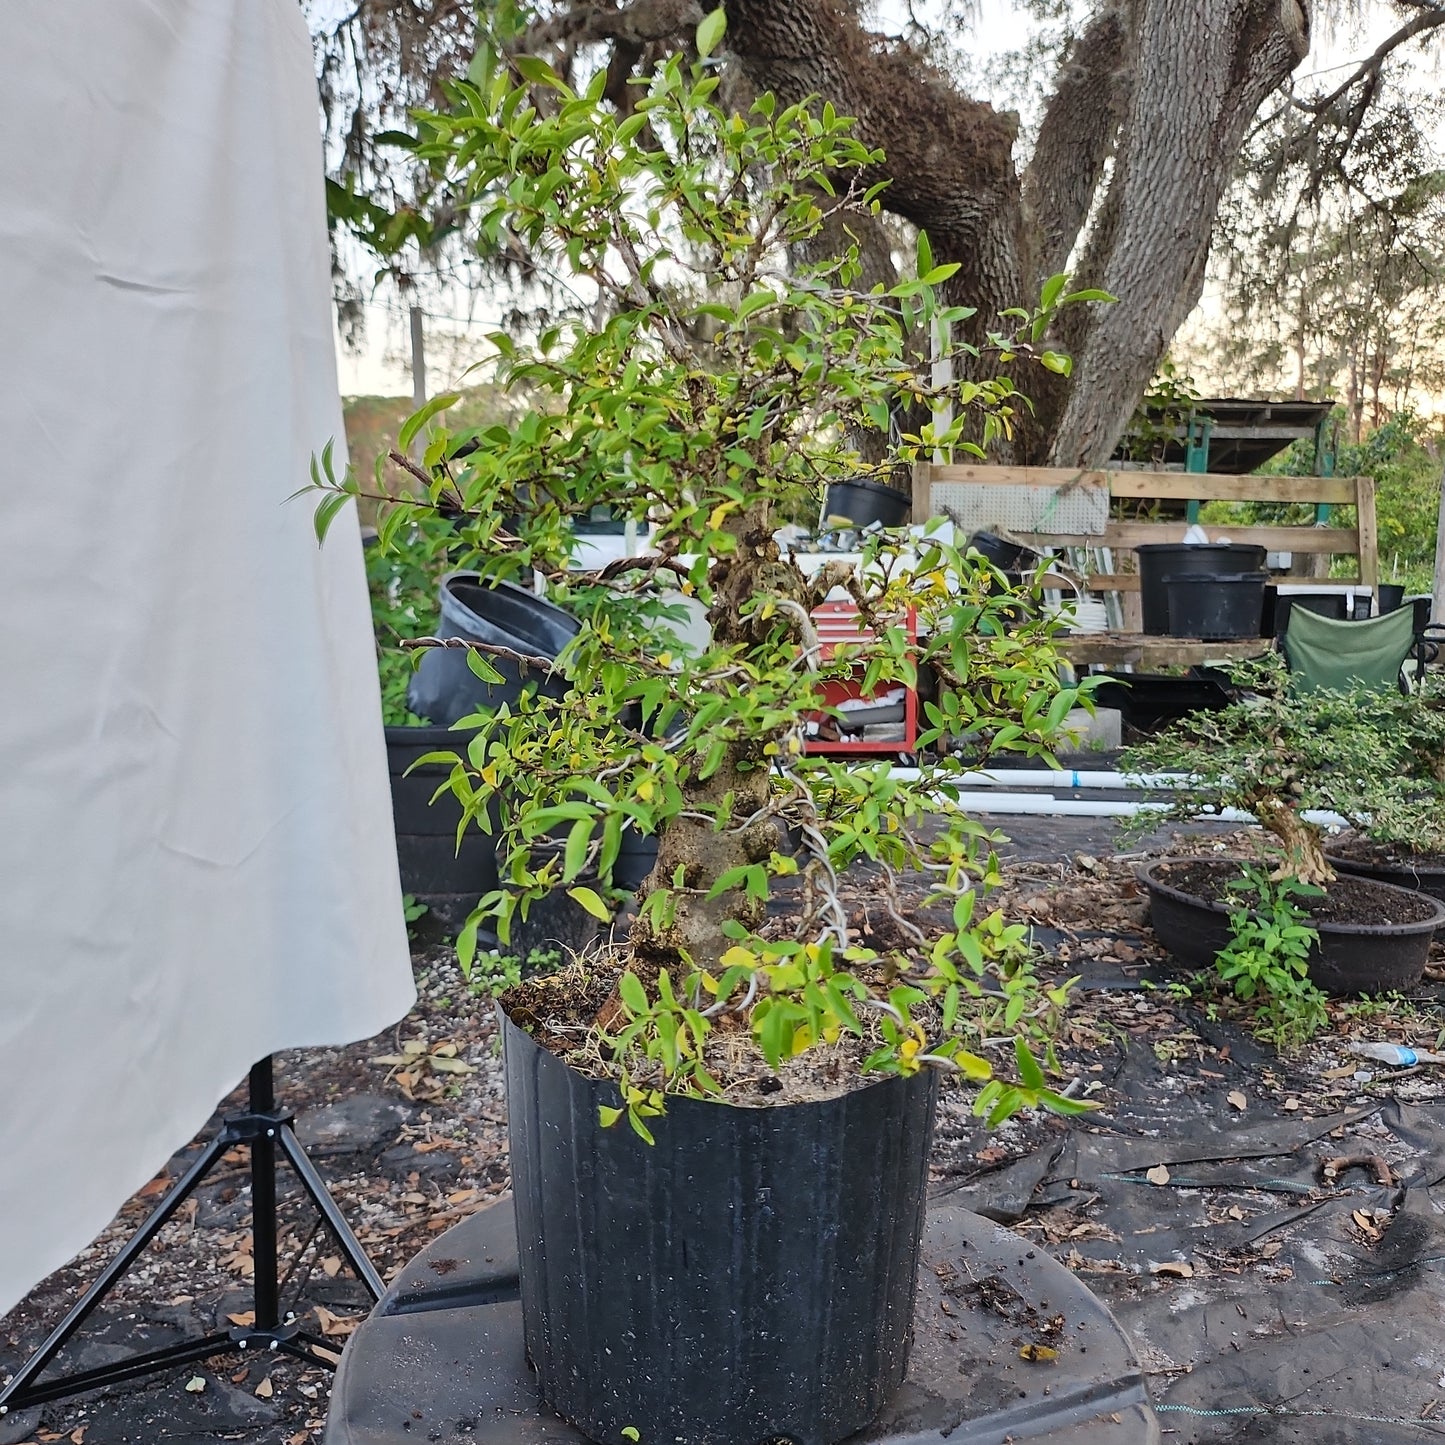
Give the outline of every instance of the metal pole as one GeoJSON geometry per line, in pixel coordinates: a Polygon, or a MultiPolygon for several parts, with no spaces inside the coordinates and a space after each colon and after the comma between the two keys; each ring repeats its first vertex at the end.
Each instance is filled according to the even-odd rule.
{"type": "Polygon", "coordinates": [[[413,407],[419,410],[428,401],[424,344],[424,318],[422,308],[415,304],[410,307],[411,366],[413,386],[413,407]]]}
{"type": "Polygon", "coordinates": [[[1431,621],[1445,622],[1445,475],[1442,475],[1442,489],[1438,515],[1432,591],[1433,599],[1431,613],[1431,621]]]}
{"type": "MultiPolygon", "coordinates": [[[[276,1202],[276,1145],[274,1129],[267,1129],[257,1134],[250,1144],[251,1164],[253,1235],[252,1247],[255,1318],[252,1328],[257,1331],[271,1330],[279,1325],[279,1283],[276,1202]]],[[[272,1061],[269,1056],[253,1066],[249,1076],[250,1110],[253,1115],[273,1114],[275,1107],[272,1061]]]]}

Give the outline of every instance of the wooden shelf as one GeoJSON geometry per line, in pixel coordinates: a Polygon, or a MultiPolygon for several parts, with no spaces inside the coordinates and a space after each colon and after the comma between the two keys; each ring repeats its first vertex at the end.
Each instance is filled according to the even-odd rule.
{"type": "Polygon", "coordinates": [[[1148,672],[1164,667],[1186,667],[1223,665],[1266,655],[1275,646],[1272,638],[1254,638],[1212,641],[1135,633],[1065,634],[1054,641],[1064,659],[1075,665],[1132,666],[1148,672]]]}

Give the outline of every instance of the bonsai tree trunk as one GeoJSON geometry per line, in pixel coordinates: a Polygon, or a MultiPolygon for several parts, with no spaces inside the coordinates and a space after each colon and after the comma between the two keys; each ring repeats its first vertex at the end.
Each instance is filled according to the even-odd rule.
{"type": "MultiPolygon", "coordinates": [[[[687,811],[669,821],[660,833],[656,866],[643,887],[644,906],[630,934],[633,949],[663,965],[684,955],[696,966],[712,968],[730,945],[721,924],[732,919],[752,928],[761,923],[765,905],[741,886],[731,886],[708,898],[715,885],[727,872],[765,861],[779,844],[776,826],[769,818],[748,822],[766,809],[771,797],[769,735],[731,741],[718,768],[704,780],[693,776],[683,788],[687,811]],[[670,909],[657,915],[649,911],[645,900],[660,889],[670,890],[670,909]],[[711,819],[720,813],[731,821],[717,829],[711,819]]],[[[750,604],[756,596],[785,597],[798,592],[799,575],[781,556],[773,536],[771,508],[759,503],[727,527],[737,539],[737,551],[715,563],[712,579],[716,597],[707,617],[716,643],[746,646],[759,644],[778,624],[751,616],[750,604]]]]}
{"type": "Polygon", "coordinates": [[[1302,818],[1296,810],[1273,793],[1251,796],[1249,806],[1262,826],[1280,842],[1284,850],[1284,860],[1271,876],[1277,879],[1296,877],[1300,882],[1322,887],[1333,881],[1337,876],[1323,855],[1320,830],[1302,818]]]}

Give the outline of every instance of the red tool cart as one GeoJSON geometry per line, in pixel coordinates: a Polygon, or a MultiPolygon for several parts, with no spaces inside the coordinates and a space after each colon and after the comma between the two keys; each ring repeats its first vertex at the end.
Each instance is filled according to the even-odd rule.
{"type": "MultiPolygon", "coordinates": [[[[918,699],[916,689],[895,682],[883,684],[883,695],[901,689],[901,712],[889,708],[886,716],[873,715],[878,723],[892,723],[900,730],[896,737],[866,739],[845,734],[839,738],[808,737],[806,752],[831,755],[892,755],[915,752],[918,729],[918,699]]],[[[874,630],[865,625],[851,600],[822,603],[812,614],[820,647],[820,660],[831,661],[840,646],[870,642],[875,636],[874,630]]],[[[878,694],[866,697],[861,688],[865,667],[860,661],[852,678],[829,680],[824,685],[825,701],[834,707],[873,702],[883,703],[878,694]]],[[[917,613],[911,608],[899,618],[911,647],[917,642],[917,613]]],[[[837,718],[819,719],[836,724],[837,718]]]]}

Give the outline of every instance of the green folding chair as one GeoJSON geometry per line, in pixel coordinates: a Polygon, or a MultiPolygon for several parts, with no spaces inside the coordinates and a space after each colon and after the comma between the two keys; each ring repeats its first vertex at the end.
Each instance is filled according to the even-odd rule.
{"type": "Polygon", "coordinates": [[[1334,620],[1301,607],[1292,607],[1283,641],[1284,652],[1296,686],[1301,691],[1333,690],[1345,691],[1357,688],[1402,688],[1402,667],[1417,644],[1414,610],[1405,606],[1382,616],[1356,621],[1334,620]]]}

